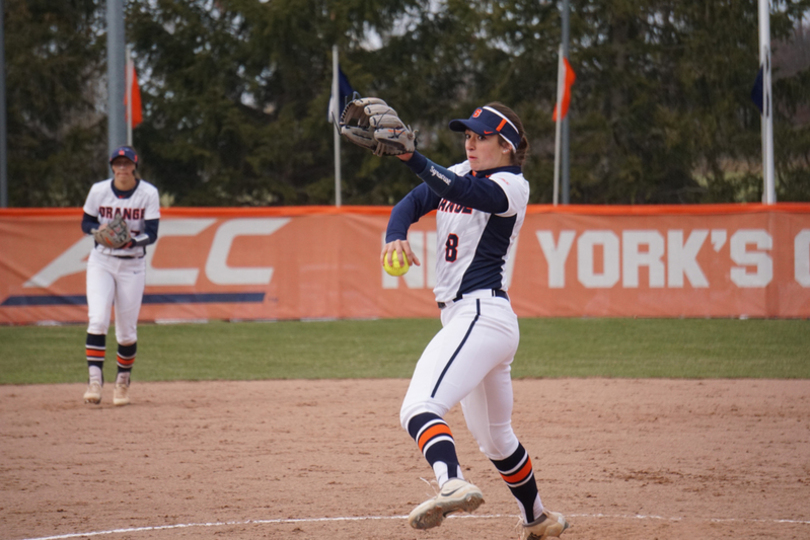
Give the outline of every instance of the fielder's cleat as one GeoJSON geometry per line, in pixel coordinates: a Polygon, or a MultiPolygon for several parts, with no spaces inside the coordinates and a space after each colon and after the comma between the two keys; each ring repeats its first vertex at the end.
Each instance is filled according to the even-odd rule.
{"type": "Polygon", "coordinates": [[[102,387],[100,382],[96,381],[91,381],[88,386],[88,387],[83,396],[84,402],[86,403],[99,404],[101,400],[102,394],[102,387]]]}
{"type": "Polygon", "coordinates": [[[121,406],[126,405],[130,403],[129,392],[129,386],[125,384],[120,383],[116,383],[114,391],[113,404],[116,406],[121,406]]]}
{"type": "Polygon", "coordinates": [[[545,510],[539,518],[530,524],[524,524],[521,533],[521,540],[544,540],[554,537],[559,537],[570,526],[562,514],[557,513],[545,510]]]}
{"type": "Polygon", "coordinates": [[[458,478],[454,478],[447,481],[437,495],[416,507],[409,515],[409,522],[412,527],[418,529],[427,529],[439,526],[448,514],[459,511],[473,512],[484,502],[482,492],[474,485],[458,478]]]}

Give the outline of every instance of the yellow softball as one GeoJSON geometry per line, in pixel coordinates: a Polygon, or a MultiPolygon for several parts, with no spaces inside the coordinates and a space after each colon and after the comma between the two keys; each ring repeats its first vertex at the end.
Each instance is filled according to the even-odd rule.
{"type": "Polygon", "coordinates": [[[388,256],[384,257],[384,268],[387,273],[392,276],[403,276],[410,268],[404,253],[402,257],[403,259],[401,263],[396,251],[392,253],[392,264],[389,266],[388,256]]]}

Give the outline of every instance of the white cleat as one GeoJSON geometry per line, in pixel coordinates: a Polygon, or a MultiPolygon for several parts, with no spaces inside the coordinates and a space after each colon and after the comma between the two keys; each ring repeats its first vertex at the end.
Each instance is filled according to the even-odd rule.
{"type": "Polygon", "coordinates": [[[98,404],[100,403],[102,395],[102,387],[100,383],[96,381],[91,381],[88,386],[88,387],[83,396],[84,401],[85,403],[98,404]]]}
{"type": "Polygon", "coordinates": [[[482,493],[475,485],[458,478],[454,478],[447,481],[436,496],[420,504],[409,514],[409,524],[416,529],[429,529],[440,525],[448,514],[459,511],[472,512],[478,508],[484,501],[482,493]]]}
{"type": "Polygon", "coordinates": [[[562,514],[557,513],[545,510],[540,518],[529,524],[524,524],[521,533],[521,540],[544,540],[554,537],[559,537],[567,529],[571,527],[562,514]]]}
{"type": "Polygon", "coordinates": [[[113,404],[116,406],[121,406],[126,405],[130,403],[129,392],[129,386],[125,384],[120,383],[116,383],[114,391],[113,404]]]}

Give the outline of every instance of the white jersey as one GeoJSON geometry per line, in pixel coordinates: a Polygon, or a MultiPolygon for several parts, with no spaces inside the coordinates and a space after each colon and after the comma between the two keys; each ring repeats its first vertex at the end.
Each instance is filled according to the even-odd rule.
{"type": "MultiPolygon", "coordinates": [[[[122,214],[129,228],[131,236],[135,238],[144,231],[145,220],[160,219],[160,207],[159,194],[157,188],[148,182],[140,180],[131,196],[124,198],[119,198],[113,190],[113,179],[108,179],[94,184],[91,188],[86,200],[83,210],[86,214],[96,217],[100,224],[109,224],[117,214],[122,214]]],[[[145,246],[136,246],[126,249],[115,249],[96,245],[95,250],[106,255],[121,256],[135,256],[140,257],[145,254],[145,246]]]]}
{"type": "MultiPolygon", "coordinates": [[[[437,255],[435,296],[437,302],[450,302],[459,295],[481,289],[507,289],[504,277],[504,267],[524,221],[529,198],[530,186],[521,173],[516,174],[504,171],[499,171],[476,181],[492,181],[499,185],[506,195],[509,202],[508,210],[500,214],[492,214],[456,204],[443,199],[439,203],[436,220],[437,224],[437,255]]],[[[448,168],[457,175],[464,176],[471,172],[470,163],[466,161],[448,168]]]]}
{"type": "MultiPolygon", "coordinates": [[[[529,454],[510,427],[513,402],[511,367],[520,341],[520,328],[506,290],[505,268],[525,218],[530,188],[517,163],[472,172],[469,160],[444,169],[415,151],[406,164],[422,181],[392,209],[385,240],[384,254],[400,246],[412,224],[436,208],[436,283],[434,290],[443,326],[426,347],[415,368],[400,410],[400,424],[412,437],[434,472],[441,494],[416,507],[408,517],[414,528],[429,528],[440,524],[444,514],[434,511],[455,492],[465,493],[465,502],[473,511],[483,498],[478,488],[465,481],[453,436],[445,416],[459,403],[468,428],[482,453],[493,463],[519,504],[525,536],[542,529],[557,536],[568,526],[560,514],[544,512],[529,454]],[[554,531],[539,523],[541,516],[556,518],[554,531]]],[[[449,125],[451,131],[465,132],[466,155],[481,157],[487,165],[508,161],[499,152],[510,153],[500,137],[516,152],[525,136],[496,104],[477,108],[468,120],[452,120],[449,125]]]]}

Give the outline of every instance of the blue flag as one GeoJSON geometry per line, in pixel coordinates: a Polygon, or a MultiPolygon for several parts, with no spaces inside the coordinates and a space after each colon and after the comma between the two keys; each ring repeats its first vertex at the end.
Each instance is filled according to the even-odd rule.
{"type": "Polygon", "coordinates": [[[327,118],[330,123],[338,121],[343,109],[348,101],[354,95],[354,90],[340,67],[338,70],[338,81],[339,93],[337,107],[334,111],[334,100],[330,93],[329,105],[327,118]]]}
{"type": "Polygon", "coordinates": [[[763,67],[760,67],[753,87],[751,93],[751,98],[754,103],[762,114],[764,110],[763,107],[763,67]]]}

